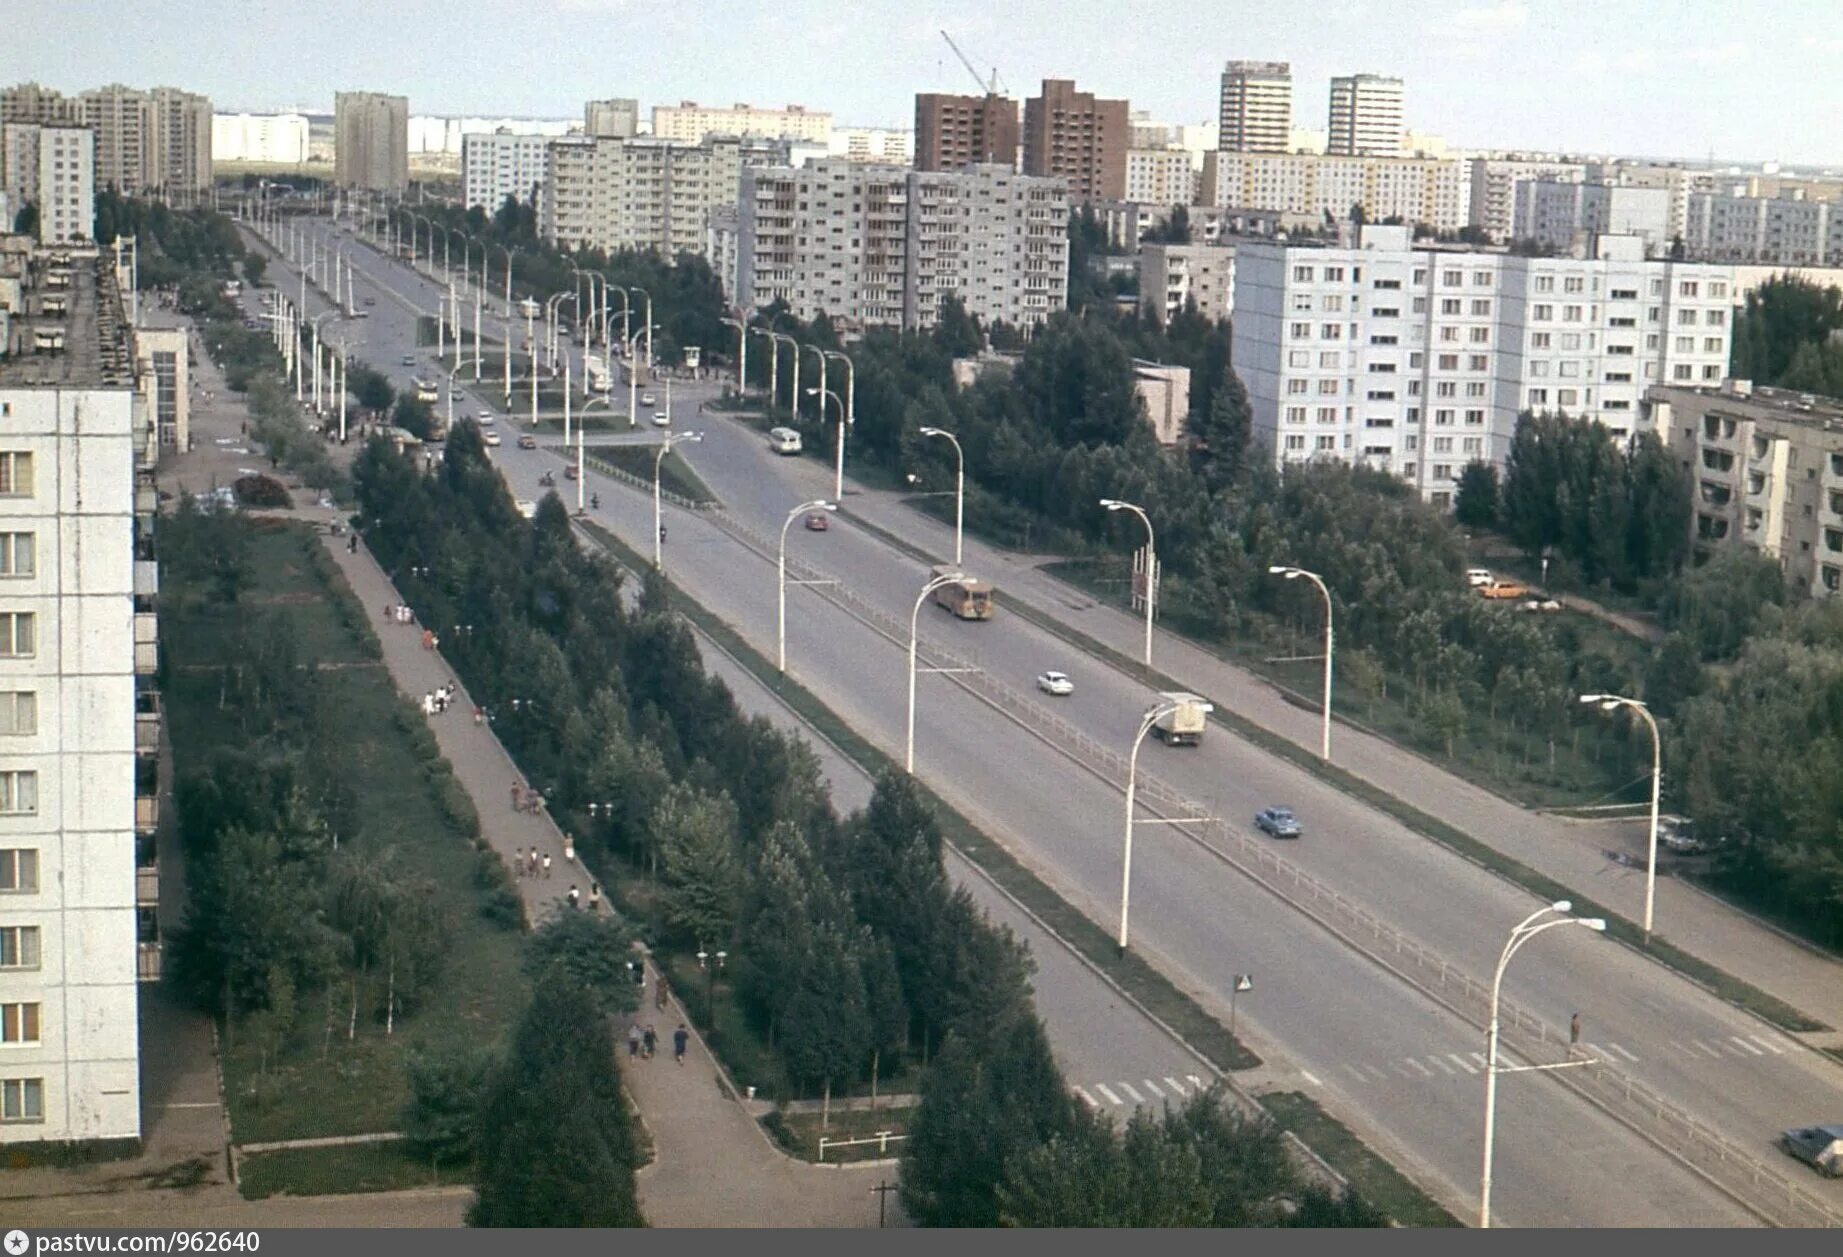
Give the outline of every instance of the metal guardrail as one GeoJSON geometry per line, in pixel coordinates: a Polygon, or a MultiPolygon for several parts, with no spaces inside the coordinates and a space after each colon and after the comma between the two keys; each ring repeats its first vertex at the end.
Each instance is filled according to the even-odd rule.
{"type": "MultiPolygon", "coordinates": [[[[1219,816],[1203,823],[1174,824],[1174,828],[1466,1020],[1483,1029],[1489,1018],[1490,988],[1432,950],[1415,941],[1219,816]]],[[[1585,1069],[1553,1071],[1556,1079],[1696,1170],[1767,1220],[1786,1227],[1843,1227],[1843,1212],[1769,1169],[1765,1163],[1613,1065],[1604,1062],[1585,1069]]],[[[918,652],[925,647],[931,666],[964,669],[945,675],[1028,730],[1123,790],[1128,759],[993,677],[970,658],[918,638],[918,652]]],[[[1499,998],[1500,1033],[1502,1045],[1536,1064],[1566,1059],[1568,1036],[1512,1001],[1499,998]]],[[[810,565],[789,555],[788,572],[812,584],[814,591],[906,648],[909,628],[810,565]]],[[[1137,776],[1137,795],[1143,807],[1170,817],[1211,816],[1213,811],[1143,769],[1137,776]]],[[[773,563],[778,544],[719,510],[708,514],[714,524],[773,563]]]]}
{"type": "Polygon", "coordinates": [[[824,1163],[827,1149],[877,1144],[879,1155],[887,1154],[889,1144],[906,1140],[909,1135],[880,1130],[870,1137],[836,1140],[821,1137],[818,1141],[818,1162],[824,1163]]]}

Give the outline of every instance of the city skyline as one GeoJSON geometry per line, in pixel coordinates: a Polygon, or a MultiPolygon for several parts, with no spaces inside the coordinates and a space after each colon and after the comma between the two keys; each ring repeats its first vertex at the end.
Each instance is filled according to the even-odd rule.
{"type": "Polygon", "coordinates": [[[635,95],[644,108],[689,98],[709,103],[798,104],[831,112],[841,125],[909,126],[915,92],[973,90],[973,80],[939,35],[946,29],[984,77],[996,65],[1003,88],[1020,101],[1051,76],[1174,123],[1214,120],[1222,62],[1258,58],[1292,62],[1295,125],[1322,128],[1331,76],[1369,72],[1405,79],[1407,126],[1463,147],[1609,153],[1818,166],[1843,164],[1803,120],[1843,111],[1843,86],[1822,72],[1843,48],[1843,14],[1816,0],[1788,0],[1774,9],[1788,35],[1776,47],[1758,38],[1757,18],[1707,0],[1684,0],[1662,34],[1630,8],[1560,0],[1538,6],[1518,0],[1409,0],[1391,7],[1360,0],[1234,13],[1232,23],[1200,4],[1167,5],[1164,18],[1122,27],[1112,6],[1070,5],[1012,4],[1002,16],[967,0],[940,0],[922,12],[883,3],[847,7],[827,0],[796,0],[771,12],[713,13],[709,4],[645,10],[628,0],[554,0],[534,36],[531,7],[508,0],[412,1],[389,9],[338,0],[311,9],[227,0],[146,0],[136,40],[119,40],[119,11],[99,0],[72,0],[0,49],[0,80],[36,80],[66,91],[99,82],[170,83],[210,95],[220,112],[261,111],[297,105],[330,112],[336,90],[374,90],[409,96],[412,113],[562,118],[579,115],[583,99],[635,95]],[[638,40],[648,51],[624,59],[619,50],[638,40]],[[209,31],[213,46],[201,58],[198,33],[209,31]],[[489,66],[476,52],[484,46],[500,60],[489,66]]]}

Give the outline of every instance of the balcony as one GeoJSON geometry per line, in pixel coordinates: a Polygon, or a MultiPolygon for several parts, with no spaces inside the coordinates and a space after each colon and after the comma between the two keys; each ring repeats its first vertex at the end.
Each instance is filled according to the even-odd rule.
{"type": "Polygon", "coordinates": [[[137,977],[140,982],[156,982],[160,980],[163,955],[163,945],[159,940],[138,942],[137,947],[137,977]]]}
{"type": "Polygon", "coordinates": [[[151,794],[137,794],[135,801],[135,827],[137,835],[153,835],[157,829],[160,817],[159,796],[151,794]]]}
{"type": "Polygon", "coordinates": [[[159,902],[160,878],[158,864],[136,867],[136,907],[156,907],[159,902]]]}
{"type": "Polygon", "coordinates": [[[158,592],[159,578],[157,561],[138,559],[134,562],[133,583],[133,593],[135,597],[154,598],[158,592]]]}
{"type": "Polygon", "coordinates": [[[158,513],[159,500],[157,489],[151,484],[143,483],[136,486],[134,511],[138,516],[151,516],[158,513]]]}
{"type": "Polygon", "coordinates": [[[135,612],[134,617],[134,636],[135,670],[137,675],[152,675],[156,672],[158,663],[158,636],[156,615],[151,612],[135,612]]]}

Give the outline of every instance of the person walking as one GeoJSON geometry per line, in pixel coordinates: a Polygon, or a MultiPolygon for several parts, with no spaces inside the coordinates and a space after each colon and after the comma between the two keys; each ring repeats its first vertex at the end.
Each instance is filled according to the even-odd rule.
{"type": "Polygon", "coordinates": [[[510,787],[510,798],[512,810],[516,812],[521,811],[522,799],[522,789],[520,783],[514,781],[510,787]]]}
{"type": "Polygon", "coordinates": [[[675,1061],[681,1066],[683,1065],[688,1041],[688,1030],[682,1021],[673,1033],[674,1053],[675,1061]]]}
{"type": "Polygon", "coordinates": [[[537,878],[539,868],[539,854],[538,849],[534,844],[530,850],[527,862],[528,877],[537,878]]]}
{"type": "Polygon", "coordinates": [[[588,898],[588,905],[591,912],[598,911],[601,899],[601,892],[599,883],[592,880],[588,898]]]}
{"type": "Polygon", "coordinates": [[[627,1040],[630,1060],[638,1058],[641,1045],[641,1031],[638,1024],[630,1025],[627,1036],[627,1040]]]}
{"type": "Polygon", "coordinates": [[[545,879],[549,879],[551,875],[551,857],[548,852],[544,852],[541,857],[541,864],[542,874],[545,879]]]}
{"type": "Polygon", "coordinates": [[[652,1058],[656,1049],[657,1037],[653,1023],[646,1023],[643,1034],[644,1056],[647,1060],[652,1058]]]}
{"type": "Polygon", "coordinates": [[[578,888],[575,884],[571,884],[568,890],[566,897],[569,907],[573,910],[579,908],[580,904],[580,892],[578,888]]]}
{"type": "Polygon", "coordinates": [[[655,1001],[657,1010],[665,1010],[668,1006],[668,985],[663,976],[656,981],[655,1001]]]}
{"type": "Polygon", "coordinates": [[[348,553],[355,555],[358,549],[358,538],[355,532],[349,539],[348,544],[348,553]]]}

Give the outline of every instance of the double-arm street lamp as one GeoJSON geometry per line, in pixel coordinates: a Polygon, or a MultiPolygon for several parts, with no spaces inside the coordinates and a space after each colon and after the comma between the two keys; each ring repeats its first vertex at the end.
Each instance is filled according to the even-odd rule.
{"type": "Polygon", "coordinates": [[[1099,504],[1111,512],[1128,511],[1138,516],[1146,529],[1148,537],[1145,554],[1145,622],[1144,663],[1149,669],[1152,658],[1153,623],[1157,581],[1157,570],[1154,533],[1152,525],[1144,509],[1134,504],[1112,499],[1102,499],[1099,504]]]}
{"type": "Polygon", "coordinates": [[[663,532],[661,494],[661,479],[663,459],[673,446],[681,442],[701,443],[702,432],[670,433],[659,445],[656,452],[653,491],[654,515],[654,560],[656,569],[663,570],[662,548],[663,542],[663,532]]]}
{"type": "MultiPolygon", "coordinates": [[[[1137,758],[1146,736],[1156,723],[1179,709],[1180,703],[1163,701],[1148,709],[1142,719],[1131,749],[1125,795],[1125,814],[1120,921],[1117,943],[1120,953],[1124,954],[1129,942],[1130,885],[1135,814],[1137,758]]],[[[1166,818],[1163,823],[1191,823],[1204,818],[1166,818]]],[[[1213,710],[1213,704],[1205,703],[1200,705],[1205,713],[1213,710]]]]}
{"type": "Polygon", "coordinates": [[[953,433],[934,427],[923,427],[919,429],[920,436],[944,438],[952,444],[956,457],[955,551],[953,561],[955,566],[961,565],[963,552],[964,456],[960,442],[953,433]]]}
{"type": "Polygon", "coordinates": [[[828,399],[836,404],[838,412],[838,427],[836,445],[835,478],[835,500],[842,500],[842,475],[847,422],[845,403],[835,391],[822,387],[804,389],[806,395],[818,395],[820,400],[820,419],[823,427],[825,411],[824,403],[828,399]]]}
{"type": "Polygon", "coordinates": [[[1556,927],[1577,926],[1603,933],[1607,925],[1603,919],[1571,917],[1572,905],[1569,900],[1560,900],[1533,913],[1513,929],[1501,954],[1493,979],[1487,1035],[1485,1120],[1479,1227],[1489,1229],[1494,1149],[1496,1081],[1498,1073],[1539,1071],[1585,1064],[1581,1061],[1570,1061],[1557,1064],[1500,1067],[1498,1063],[1500,989],[1506,967],[1516,952],[1538,935],[1556,927]],[[1551,913],[1560,915],[1544,920],[1551,913]]]}
{"type": "MultiPolygon", "coordinates": [[[[933,577],[922,589],[915,602],[912,613],[908,655],[908,692],[905,770],[909,775],[913,775],[915,732],[918,620],[921,607],[926,600],[939,589],[960,583],[966,579],[963,573],[957,570],[933,577]]],[[[929,669],[930,672],[947,671],[944,669],[929,669]]]]}
{"type": "Polygon", "coordinates": [[[1582,704],[1597,704],[1603,711],[1610,712],[1623,708],[1630,708],[1644,721],[1650,733],[1653,745],[1653,764],[1650,800],[1648,852],[1643,925],[1645,940],[1649,944],[1653,926],[1655,889],[1658,853],[1660,789],[1661,783],[1661,739],[1656,721],[1645,702],[1612,694],[1586,694],[1579,697],[1582,704]]]}
{"type": "Polygon", "coordinates": [[[1332,711],[1334,634],[1332,600],[1325,582],[1318,574],[1294,566],[1274,565],[1269,568],[1270,574],[1280,575],[1289,580],[1302,578],[1310,580],[1317,588],[1322,597],[1325,611],[1325,644],[1323,674],[1321,756],[1326,762],[1330,762],[1332,711]]]}
{"type": "Polygon", "coordinates": [[[821,510],[829,512],[836,511],[836,503],[818,499],[803,503],[791,509],[787,515],[781,530],[777,564],[778,597],[777,626],[778,668],[783,675],[786,670],[786,551],[788,532],[794,520],[809,512],[821,510]]]}

